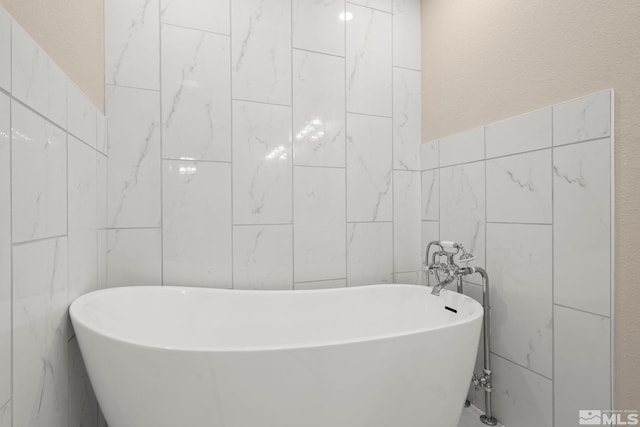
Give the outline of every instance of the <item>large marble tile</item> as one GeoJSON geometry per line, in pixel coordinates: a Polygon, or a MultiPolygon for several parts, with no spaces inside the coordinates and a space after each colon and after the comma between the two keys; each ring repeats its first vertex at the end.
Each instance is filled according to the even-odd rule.
{"type": "Polygon", "coordinates": [[[426,284],[424,282],[425,279],[422,270],[419,271],[403,272],[393,274],[393,284],[405,284],[422,285],[426,284]]]}
{"type": "Polygon", "coordinates": [[[421,105],[422,101],[421,92],[421,72],[394,67],[393,76],[394,80],[393,101],[393,119],[394,169],[407,170],[421,170],[422,114],[421,105]]]}
{"type": "Polygon", "coordinates": [[[427,170],[433,169],[439,167],[439,141],[435,140],[421,144],[421,170],[427,170]]]}
{"type": "Polygon", "coordinates": [[[107,195],[108,191],[107,174],[107,168],[108,160],[106,156],[100,153],[96,153],[96,229],[106,229],[108,224],[107,219],[107,195]]]}
{"type": "Polygon", "coordinates": [[[421,70],[421,0],[393,0],[393,65],[416,70],[421,70]]]}
{"type": "Polygon", "coordinates": [[[234,224],[270,224],[291,222],[292,163],[291,154],[291,108],[281,106],[239,101],[233,101],[233,217],[234,224]]]}
{"type": "Polygon", "coordinates": [[[485,147],[484,140],[484,128],[481,127],[446,137],[439,140],[439,166],[444,167],[452,165],[472,162],[484,159],[484,151],[485,147]]]}
{"type": "Polygon", "coordinates": [[[66,127],[66,102],[67,80],[65,76],[57,66],[35,42],[20,25],[13,22],[12,26],[12,58],[11,62],[12,72],[12,96],[29,106],[62,127],[66,127]]]}
{"type": "Polygon", "coordinates": [[[108,227],[159,227],[160,221],[160,97],[157,92],[111,86],[107,88],[106,108],[109,119],[108,126],[108,227]]]}
{"type": "Polygon", "coordinates": [[[249,226],[233,226],[233,289],[255,289],[259,290],[272,289],[293,289],[293,238],[291,225],[253,225],[249,226]]]}
{"type": "Polygon", "coordinates": [[[101,111],[97,111],[96,122],[96,148],[100,153],[106,154],[107,152],[108,135],[107,128],[107,118],[103,115],[101,111]]]}
{"type": "Polygon", "coordinates": [[[68,229],[69,273],[68,296],[70,302],[79,296],[91,291],[98,289],[97,278],[97,179],[96,169],[97,161],[95,151],[72,136],[69,136],[68,147],[68,229]]]}
{"type": "Polygon", "coordinates": [[[164,158],[191,160],[208,160],[231,161],[231,97],[230,54],[229,37],[170,25],[162,25],[162,100],[163,126],[162,141],[164,158]]]}
{"type": "MultiPolygon", "coordinates": [[[[0,92],[0,427],[11,427],[11,185],[10,164],[11,160],[10,145],[10,110],[9,97],[0,92]]],[[[0,7],[0,15],[5,12],[0,7]]]]}
{"type": "Polygon", "coordinates": [[[421,172],[415,171],[394,171],[393,177],[394,205],[393,219],[394,223],[394,272],[408,272],[421,270],[422,266],[421,217],[421,172]]]}
{"type": "Polygon", "coordinates": [[[435,221],[439,221],[440,199],[440,185],[439,181],[440,173],[441,172],[437,169],[421,172],[422,180],[422,220],[435,221]]]}
{"type": "Polygon", "coordinates": [[[346,278],[346,229],[345,196],[345,169],[333,168],[294,167],[294,179],[295,183],[293,196],[294,202],[294,281],[299,282],[306,282],[333,279],[346,278]]]}
{"type": "Polygon", "coordinates": [[[11,90],[11,30],[12,20],[10,15],[0,6],[0,88],[9,91],[11,90]]]}
{"type": "MultiPolygon", "coordinates": [[[[472,266],[484,266],[485,261],[485,166],[484,161],[440,169],[440,239],[448,241],[455,241],[463,244],[465,248],[476,256],[476,260],[471,262],[472,266]]],[[[475,276],[469,279],[475,283],[479,283],[479,278],[475,276]]]]}
{"type": "Polygon", "coordinates": [[[107,286],[107,235],[108,231],[106,229],[97,230],[97,281],[98,289],[105,289],[107,286]]]}
{"type": "Polygon", "coordinates": [[[149,285],[162,285],[161,229],[157,228],[148,228],[146,229],[112,229],[107,232],[107,287],[149,285]]]}
{"type": "Polygon", "coordinates": [[[486,162],[486,173],[487,221],[500,222],[552,223],[552,170],[551,149],[493,159],[486,162]]]}
{"type": "Polygon", "coordinates": [[[611,409],[611,331],[609,318],[591,314],[555,305],[554,314],[555,340],[554,390],[554,418],[556,426],[566,426],[575,425],[578,421],[578,411],[591,409],[604,410],[611,409]]]}
{"type": "Polygon", "coordinates": [[[346,51],[347,111],[352,112],[392,117],[392,19],[391,15],[370,8],[347,4],[347,13],[352,19],[347,22],[346,37],[346,51]]]}
{"type": "Polygon", "coordinates": [[[231,177],[231,165],[227,163],[172,161],[164,160],[163,165],[163,281],[165,285],[186,285],[231,288],[232,280],[231,177]]]}
{"type": "Polygon", "coordinates": [[[611,172],[610,139],[604,139],[554,149],[554,302],[564,305],[608,316],[610,312],[611,240],[611,172]]]}
{"type": "Polygon", "coordinates": [[[389,222],[370,222],[366,223],[347,223],[347,281],[349,286],[389,283],[393,283],[393,224],[389,222]]]}
{"type": "Polygon", "coordinates": [[[105,84],[151,89],[160,89],[160,45],[159,0],[110,0],[105,3],[105,84]]]}
{"type": "Polygon", "coordinates": [[[492,351],[520,365],[528,368],[548,378],[552,378],[553,302],[552,263],[552,225],[497,224],[487,224],[487,270],[490,274],[492,317],[492,351]]]}
{"type": "Polygon", "coordinates": [[[13,257],[13,426],[27,426],[68,427],[68,376],[67,343],[69,336],[67,308],[67,238],[63,237],[38,241],[14,246],[13,257]]]}
{"type": "Polygon", "coordinates": [[[98,411],[97,400],[89,379],[84,362],[81,355],[79,346],[76,338],[74,337],[68,343],[69,387],[69,418],[68,427],[97,427],[98,411]]]}
{"type": "Polygon", "coordinates": [[[75,84],[69,84],[67,95],[67,131],[74,136],[92,147],[96,148],[97,144],[97,109],[82,91],[75,84]]]}
{"type": "Polygon", "coordinates": [[[387,118],[350,114],[346,117],[348,121],[347,152],[347,221],[391,221],[393,209],[392,178],[392,127],[391,119],[387,118]]]}
{"type": "Polygon", "coordinates": [[[310,1],[306,0],[292,0],[292,27],[293,47],[340,56],[344,56],[345,50],[345,24],[348,18],[345,12],[345,0],[310,1]]]}
{"type": "Polygon", "coordinates": [[[342,58],[294,49],[293,54],[293,100],[294,164],[298,165],[343,167],[345,163],[345,62],[342,58]]]}
{"type": "MultiPolygon", "coordinates": [[[[424,265],[425,258],[426,254],[426,250],[429,243],[433,241],[439,241],[439,221],[422,221],[422,242],[421,259],[424,265]]],[[[431,262],[430,258],[427,262],[431,262]]]]}
{"type": "Polygon", "coordinates": [[[161,21],[165,23],[177,25],[188,28],[197,29],[222,34],[230,34],[230,10],[231,0],[161,0],[161,21]]]}
{"type": "Polygon", "coordinates": [[[240,2],[236,1],[232,2],[231,12],[232,86],[233,99],[250,100],[287,105],[291,105],[291,0],[272,0],[268,2],[261,0],[247,0],[240,2]]]}
{"type": "Polygon", "coordinates": [[[12,109],[12,199],[13,221],[13,242],[19,242],[66,234],[67,230],[67,146],[66,133],[13,100],[12,109]]]}
{"type": "Polygon", "coordinates": [[[364,6],[377,9],[383,11],[388,12],[392,12],[393,8],[392,7],[393,0],[349,0],[348,3],[358,4],[364,6]]]}
{"type": "Polygon", "coordinates": [[[307,290],[326,289],[341,288],[347,286],[346,279],[345,278],[341,279],[325,280],[317,281],[303,282],[295,283],[295,290],[307,290]]]}
{"type": "Polygon", "coordinates": [[[552,146],[552,109],[549,107],[511,118],[486,126],[486,156],[489,158],[546,148],[552,146]]]}
{"type": "Polygon", "coordinates": [[[494,415],[503,425],[511,427],[549,427],[553,426],[552,414],[553,410],[552,381],[498,356],[491,355],[493,377],[493,407],[494,415]]]}
{"type": "Polygon", "coordinates": [[[612,90],[607,90],[601,92],[558,105],[553,107],[553,142],[555,146],[559,145],[582,141],[607,137],[611,135],[611,102],[612,90]]]}

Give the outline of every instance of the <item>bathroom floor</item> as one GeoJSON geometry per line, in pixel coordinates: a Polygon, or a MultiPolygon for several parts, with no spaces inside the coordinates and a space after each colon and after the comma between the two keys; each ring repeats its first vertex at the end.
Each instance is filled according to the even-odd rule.
{"type": "MultiPolygon", "coordinates": [[[[463,410],[461,418],[459,422],[458,427],[487,427],[478,418],[484,413],[472,404],[471,406],[463,410]]],[[[496,427],[505,427],[503,424],[499,423],[496,427]]]]}

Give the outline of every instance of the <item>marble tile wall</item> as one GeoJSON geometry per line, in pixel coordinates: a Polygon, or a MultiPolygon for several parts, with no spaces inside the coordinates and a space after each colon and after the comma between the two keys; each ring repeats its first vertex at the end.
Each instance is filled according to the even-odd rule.
{"type": "MultiPolygon", "coordinates": [[[[578,409],[612,409],[611,373],[612,311],[612,205],[613,91],[604,91],[595,94],[488,125],[422,145],[422,218],[423,251],[429,241],[437,239],[461,241],[479,258],[471,264],[485,267],[491,279],[492,335],[491,358],[494,375],[494,412],[499,421],[510,427],[577,425],[578,409]]],[[[470,278],[464,292],[481,301],[480,282],[470,278]]],[[[470,390],[470,398],[479,408],[484,406],[484,394],[470,390]]],[[[480,370],[483,363],[481,351],[475,369],[480,370]]]]}
{"type": "Polygon", "coordinates": [[[109,118],[107,233],[100,242],[108,248],[106,264],[108,286],[165,284],[248,289],[303,289],[420,280],[420,145],[421,139],[420,0],[353,1],[257,0],[118,0],[105,3],[107,114],[109,118]]]}
{"type": "Polygon", "coordinates": [[[4,10],[0,7],[0,427],[35,425],[54,427],[99,426],[99,410],[85,370],[67,313],[70,302],[78,296],[105,286],[106,230],[106,119],[54,62],[4,10]]]}

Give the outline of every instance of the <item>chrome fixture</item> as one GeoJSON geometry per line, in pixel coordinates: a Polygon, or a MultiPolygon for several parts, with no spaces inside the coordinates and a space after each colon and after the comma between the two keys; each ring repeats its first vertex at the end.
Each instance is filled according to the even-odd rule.
{"type": "Polygon", "coordinates": [[[457,292],[463,293],[463,277],[477,273],[482,277],[482,283],[484,318],[483,316],[484,328],[484,368],[482,374],[473,373],[472,382],[476,390],[483,389],[485,393],[485,415],[480,416],[481,423],[492,426],[497,425],[497,420],[492,415],[491,393],[492,389],[492,375],[490,359],[490,306],[489,283],[487,272],[480,267],[460,266],[459,263],[468,263],[476,258],[473,254],[467,251],[461,243],[449,241],[431,241],[427,247],[425,255],[424,268],[427,273],[427,280],[430,287],[430,279],[433,275],[437,283],[433,286],[432,294],[438,296],[443,288],[457,280],[457,292]],[[431,250],[435,245],[436,249],[429,258],[431,250]],[[458,264],[453,258],[459,254],[458,264]]]}

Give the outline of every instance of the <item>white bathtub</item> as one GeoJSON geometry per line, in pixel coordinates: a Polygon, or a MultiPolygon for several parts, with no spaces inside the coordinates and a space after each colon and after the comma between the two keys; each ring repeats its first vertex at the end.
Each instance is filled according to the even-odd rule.
{"type": "Polygon", "coordinates": [[[446,290],[439,296],[431,296],[429,288],[412,285],[377,285],[341,289],[302,291],[247,291],[170,287],[124,287],[93,292],[74,300],[69,312],[96,395],[110,427],[456,427],[471,378],[479,340],[483,310],[475,300],[446,290]]]}

